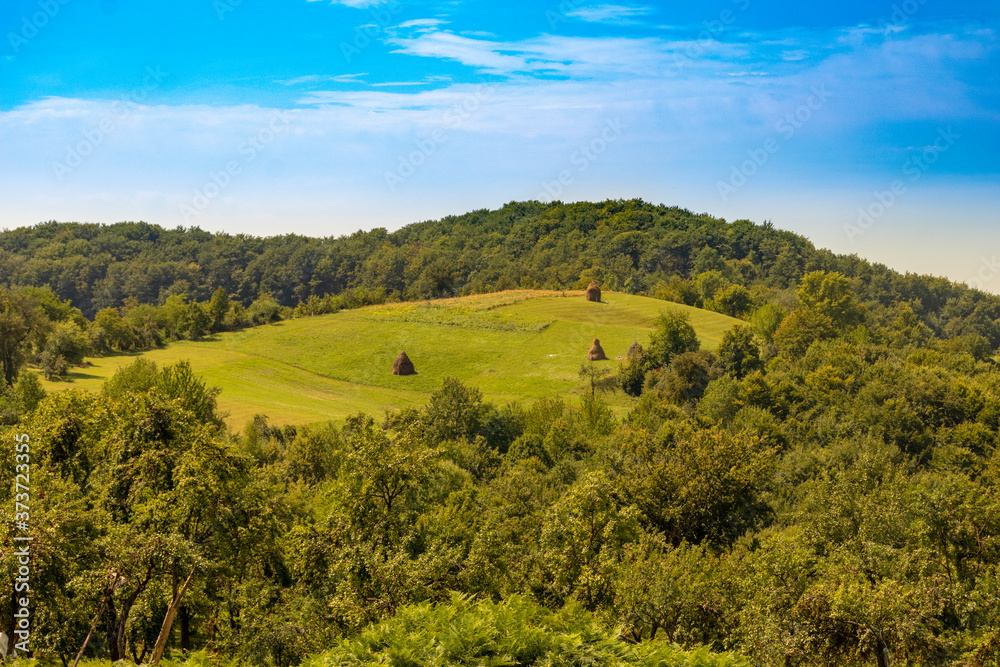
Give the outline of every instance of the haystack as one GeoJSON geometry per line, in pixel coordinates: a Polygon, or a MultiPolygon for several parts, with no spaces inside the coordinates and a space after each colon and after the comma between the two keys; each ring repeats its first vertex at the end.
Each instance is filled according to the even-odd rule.
{"type": "Polygon", "coordinates": [[[599,340],[595,338],[587,356],[587,361],[593,361],[608,360],[603,349],[600,344],[599,340]]]}
{"type": "Polygon", "coordinates": [[[636,340],[629,348],[626,356],[631,357],[634,353],[643,351],[641,347],[636,340]]]}
{"type": "Polygon", "coordinates": [[[404,351],[401,351],[395,360],[392,369],[392,373],[395,375],[406,376],[416,374],[415,368],[412,362],[404,351]]]}
{"type": "Polygon", "coordinates": [[[601,291],[599,287],[595,282],[591,282],[586,290],[585,297],[587,301],[601,303],[601,291]]]}

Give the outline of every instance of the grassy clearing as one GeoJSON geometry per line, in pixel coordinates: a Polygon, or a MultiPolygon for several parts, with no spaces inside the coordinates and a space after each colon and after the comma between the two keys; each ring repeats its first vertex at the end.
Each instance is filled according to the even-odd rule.
{"type": "MultiPolygon", "coordinates": [[[[687,311],[705,349],[715,349],[724,332],[738,320],[714,313],[654,299],[606,292],[603,304],[587,303],[579,292],[515,291],[419,303],[389,304],[318,317],[298,319],[194,341],[177,342],[141,355],[161,365],[187,360],[206,381],[223,389],[219,402],[231,425],[238,428],[256,413],[264,413],[276,424],[297,424],[340,419],[360,411],[378,414],[387,409],[422,405],[448,375],[480,388],[489,400],[499,403],[535,400],[543,396],[573,398],[583,387],[578,372],[593,338],[599,338],[609,358],[624,355],[633,341],[645,342],[659,312],[670,310],[687,311]],[[419,374],[408,377],[392,376],[391,365],[400,350],[407,350],[419,374]]],[[[44,383],[48,391],[73,387],[96,391],[107,377],[140,354],[92,359],[93,366],[75,370],[66,381],[44,383]]],[[[614,396],[611,405],[623,410],[629,404],[625,396],[614,396]]],[[[618,370],[616,361],[600,362],[612,371],[618,370]]]]}

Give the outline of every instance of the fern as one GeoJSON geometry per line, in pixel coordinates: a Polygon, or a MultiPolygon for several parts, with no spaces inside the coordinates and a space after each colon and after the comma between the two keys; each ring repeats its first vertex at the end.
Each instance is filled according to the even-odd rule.
{"type": "Polygon", "coordinates": [[[502,602],[474,601],[468,596],[455,594],[447,604],[422,603],[401,608],[394,618],[368,627],[356,637],[343,640],[330,650],[306,660],[304,667],[607,667],[746,667],[747,662],[732,654],[714,654],[706,646],[691,652],[658,642],[633,646],[622,643],[600,625],[592,615],[573,601],[557,613],[522,597],[514,596],[502,602]]]}

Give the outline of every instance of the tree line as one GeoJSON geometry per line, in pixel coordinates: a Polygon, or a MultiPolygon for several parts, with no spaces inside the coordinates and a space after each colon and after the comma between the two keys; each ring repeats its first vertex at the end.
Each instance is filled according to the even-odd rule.
{"type": "MultiPolygon", "coordinates": [[[[216,390],[204,385],[184,363],[161,368],[141,358],[109,379],[99,395],[69,390],[46,395],[22,375],[9,390],[15,424],[2,435],[32,434],[32,487],[46,490],[32,506],[33,590],[38,600],[36,654],[69,662],[94,626],[86,656],[144,662],[162,639],[168,653],[200,650],[254,664],[293,665],[376,629],[387,618],[449,614],[457,593],[479,601],[581,611],[628,643],[735,652],[760,665],[991,665],[1000,657],[1000,368],[964,340],[934,338],[907,315],[884,327],[870,317],[842,274],[811,271],[799,280],[797,309],[732,327],[715,351],[704,350],[684,316],[667,313],[613,373],[584,390],[578,403],[542,400],[530,406],[489,404],[476,388],[447,378],[423,408],[349,417],[342,425],[279,426],[258,415],[239,434],[228,431],[215,411],[216,390]],[[604,402],[605,391],[623,391],[636,397],[628,413],[617,418],[604,402]]],[[[13,595],[14,556],[4,555],[4,596],[13,595]]],[[[0,466],[13,470],[13,447],[0,449],[0,466]]],[[[596,361],[582,375],[604,376],[596,361]]]]}
{"type": "MultiPolygon", "coordinates": [[[[869,322],[890,328],[901,319],[912,335],[961,340],[981,357],[1000,348],[1000,297],[939,278],[897,273],[882,265],[817,249],[802,236],[745,220],[730,223],[708,215],[633,200],[596,203],[511,203],[496,211],[483,210],[410,225],[391,233],[381,228],[340,237],[314,238],[292,235],[263,238],[205,232],[197,228],[168,230],[144,222],[107,225],[50,222],[0,233],[0,326],[11,332],[1,337],[5,379],[9,385],[20,364],[31,361],[51,377],[60,377],[87,355],[146,349],[173,340],[188,339],[292,317],[331,313],[340,309],[398,300],[417,300],[521,288],[582,289],[595,280],[605,289],[645,295],[709,309],[740,318],[776,319],[800,306],[796,292],[802,275],[819,271],[843,275],[869,322]]],[[[823,319],[799,324],[814,325],[829,334],[831,326],[823,319]]]]}

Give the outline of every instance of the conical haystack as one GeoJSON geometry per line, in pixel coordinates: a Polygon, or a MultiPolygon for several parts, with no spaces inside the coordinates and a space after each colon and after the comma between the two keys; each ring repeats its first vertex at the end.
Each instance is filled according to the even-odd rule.
{"type": "Polygon", "coordinates": [[[637,352],[641,352],[642,350],[641,346],[639,345],[637,341],[634,341],[632,345],[628,348],[627,356],[630,357],[637,352]]]}
{"type": "Polygon", "coordinates": [[[592,302],[601,302],[602,297],[600,288],[595,282],[591,282],[589,286],[587,287],[585,295],[586,300],[592,302]]]}
{"type": "Polygon", "coordinates": [[[412,362],[404,351],[401,351],[395,360],[392,369],[392,374],[397,375],[404,376],[416,374],[415,368],[412,362]]]}
{"type": "Polygon", "coordinates": [[[587,361],[593,361],[608,360],[603,349],[600,344],[599,340],[595,338],[587,356],[587,361]]]}

